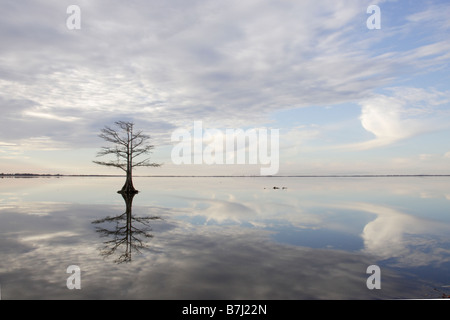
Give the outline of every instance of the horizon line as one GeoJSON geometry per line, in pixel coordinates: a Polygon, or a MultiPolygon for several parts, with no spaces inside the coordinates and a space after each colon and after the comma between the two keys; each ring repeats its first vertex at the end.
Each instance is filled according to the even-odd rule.
{"type": "MultiPolygon", "coordinates": [[[[232,177],[239,177],[258,178],[258,177],[265,178],[301,177],[307,178],[310,177],[450,177],[450,174],[326,174],[322,175],[318,174],[313,174],[309,175],[305,174],[300,174],[298,175],[270,175],[266,176],[260,175],[134,175],[133,177],[137,178],[150,177],[182,177],[232,177]]],[[[0,173],[0,177],[124,177],[127,175],[109,174],[49,174],[27,173],[0,173]]]]}

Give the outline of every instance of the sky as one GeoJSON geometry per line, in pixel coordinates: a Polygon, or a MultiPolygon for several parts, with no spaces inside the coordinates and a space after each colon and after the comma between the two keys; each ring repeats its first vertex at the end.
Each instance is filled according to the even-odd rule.
{"type": "Polygon", "coordinates": [[[2,0],[0,26],[0,173],[119,174],[123,172],[93,164],[96,154],[105,143],[98,135],[104,126],[113,126],[115,121],[133,121],[135,126],[151,136],[154,146],[151,160],[164,164],[158,168],[137,168],[136,175],[258,175],[263,164],[175,164],[171,153],[177,144],[171,137],[176,130],[192,131],[195,123],[201,122],[204,129],[214,129],[224,133],[226,129],[279,130],[279,143],[276,150],[278,175],[362,174],[450,174],[450,36],[450,5],[449,1],[259,0],[236,1],[180,0],[120,1],[107,0],[83,1],[14,1],[2,0]],[[372,5],[378,6],[379,14],[367,9],[372,5]],[[380,28],[369,28],[369,22],[378,23],[380,28]],[[76,5],[80,11],[67,10],[76,5]]]}

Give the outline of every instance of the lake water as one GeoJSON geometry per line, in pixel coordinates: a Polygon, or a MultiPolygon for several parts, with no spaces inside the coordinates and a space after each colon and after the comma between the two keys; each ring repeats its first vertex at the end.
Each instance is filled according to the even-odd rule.
{"type": "Polygon", "coordinates": [[[450,291],[450,177],[411,177],[271,178],[267,177],[179,178],[171,177],[135,178],[134,185],[140,192],[132,199],[124,199],[118,192],[124,182],[124,178],[65,177],[61,178],[0,178],[0,286],[2,299],[324,299],[357,299],[438,298],[450,291]],[[67,279],[73,275],[66,269],[73,265],[78,266],[81,289],[68,289],[67,279]],[[367,268],[372,265],[379,266],[379,278],[369,283],[380,283],[381,289],[369,289],[367,268]]]}

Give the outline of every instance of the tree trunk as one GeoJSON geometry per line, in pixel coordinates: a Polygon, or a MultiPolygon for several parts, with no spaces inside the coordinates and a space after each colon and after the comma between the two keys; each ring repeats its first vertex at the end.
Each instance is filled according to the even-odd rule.
{"type": "Polygon", "coordinates": [[[128,126],[127,129],[128,140],[127,147],[127,164],[126,177],[126,181],[123,187],[122,188],[120,193],[124,193],[133,194],[137,193],[138,191],[134,188],[132,180],[132,172],[133,164],[132,166],[133,153],[132,136],[133,138],[132,126],[128,126]]]}
{"type": "Polygon", "coordinates": [[[124,255],[123,256],[124,262],[128,262],[131,261],[132,257],[132,249],[131,251],[132,245],[132,202],[136,192],[130,193],[132,192],[128,192],[126,193],[122,193],[122,196],[125,201],[126,205],[126,250],[124,255]]]}
{"type": "Polygon", "coordinates": [[[119,193],[123,193],[132,194],[138,193],[138,190],[135,189],[133,185],[132,179],[132,175],[131,170],[128,170],[127,172],[126,181],[124,185],[120,191],[119,192],[119,193]]]}

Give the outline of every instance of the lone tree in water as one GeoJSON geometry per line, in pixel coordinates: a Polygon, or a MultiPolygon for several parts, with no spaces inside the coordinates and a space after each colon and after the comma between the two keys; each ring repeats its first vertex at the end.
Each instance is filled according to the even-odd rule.
{"type": "Polygon", "coordinates": [[[137,157],[150,154],[154,146],[147,143],[151,136],[142,133],[142,131],[134,132],[134,123],[130,122],[119,121],[114,123],[119,129],[113,129],[107,126],[101,130],[99,137],[113,144],[112,146],[102,147],[102,150],[98,152],[97,157],[108,155],[113,155],[116,159],[107,161],[92,161],[95,163],[100,165],[119,168],[126,173],[126,181],[119,193],[137,193],[138,191],[134,188],[132,180],[132,172],[134,167],[159,167],[160,164],[150,162],[150,158],[145,158],[141,160],[136,160],[137,157]]]}

